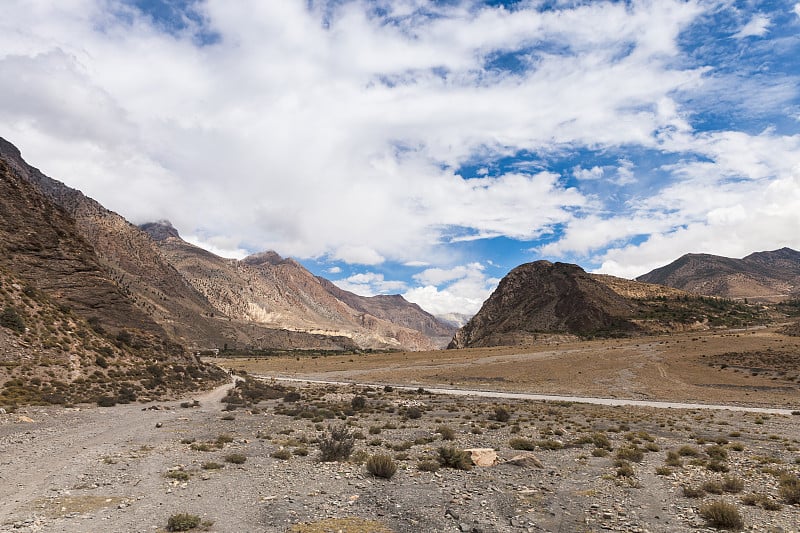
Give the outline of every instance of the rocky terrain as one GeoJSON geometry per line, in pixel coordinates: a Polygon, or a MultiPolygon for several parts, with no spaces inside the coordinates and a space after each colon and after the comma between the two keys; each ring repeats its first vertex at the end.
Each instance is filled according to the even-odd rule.
{"type": "Polygon", "coordinates": [[[751,531],[797,532],[799,505],[798,427],[793,416],[701,410],[599,407],[571,402],[534,402],[446,396],[380,387],[306,385],[295,389],[269,383],[243,386],[222,405],[222,391],[171,403],[66,409],[31,408],[0,416],[0,532],[161,532],[196,525],[192,530],[219,532],[261,531],[268,532],[407,532],[430,531],[476,532],[597,531],[660,532],[716,531],[713,520],[738,520],[751,531]]]}
{"type": "MultiPolygon", "coordinates": [[[[340,289],[329,281],[315,276],[294,260],[270,251],[252,255],[241,260],[224,259],[184,241],[167,222],[143,225],[143,229],[151,235],[171,264],[223,315],[242,322],[287,330],[291,332],[337,339],[343,349],[432,349],[443,346],[454,330],[417,306],[406,301],[400,295],[365,298],[340,289]]],[[[283,346],[261,342],[257,347],[279,348],[283,346]]],[[[327,348],[323,345],[309,343],[304,348],[327,348]]]]}
{"type": "Polygon", "coordinates": [[[768,302],[777,302],[800,296],[800,252],[787,248],[777,250],[753,253],[741,259],[737,259],[705,254],[686,254],[672,263],[636,278],[640,281],[664,285],[703,295],[768,302]]]}
{"type": "Polygon", "coordinates": [[[720,299],[706,298],[664,286],[587,273],[577,265],[538,261],[518,266],[502,279],[497,288],[475,316],[456,333],[448,348],[525,345],[545,341],[553,336],[614,337],[678,331],[759,324],[769,320],[760,308],[720,299]]]}
{"type": "Polygon", "coordinates": [[[69,214],[39,191],[4,160],[0,160],[0,271],[0,406],[30,403],[67,403],[105,398],[107,402],[132,401],[139,397],[161,397],[218,381],[219,372],[184,354],[183,349],[171,340],[161,326],[139,307],[131,296],[105,268],[92,247],[81,235],[69,214]]]}
{"type": "MultiPolygon", "coordinates": [[[[66,223],[93,257],[93,268],[115,287],[105,298],[94,298],[94,303],[112,301],[118,292],[135,308],[117,317],[123,321],[137,321],[137,327],[156,326],[159,334],[194,351],[215,348],[296,349],[352,350],[363,349],[428,349],[444,346],[456,330],[398,296],[363,298],[339,289],[327,280],[315,277],[294,260],[281,258],[273,252],[258,254],[240,262],[225,260],[184,242],[168,223],[152,223],[139,228],[95,201],[49,177],[25,162],[17,148],[0,137],[0,157],[11,173],[60,213],[48,223],[55,229],[66,223]]],[[[23,212],[15,208],[4,212],[9,232],[28,227],[18,238],[35,244],[38,225],[30,225],[23,212]]],[[[45,279],[54,280],[59,274],[52,271],[45,279]]]]}

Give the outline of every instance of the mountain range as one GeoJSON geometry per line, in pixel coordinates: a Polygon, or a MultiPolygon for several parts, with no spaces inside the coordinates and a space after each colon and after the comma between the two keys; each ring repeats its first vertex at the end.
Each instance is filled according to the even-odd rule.
{"type": "Polygon", "coordinates": [[[73,379],[96,369],[94,359],[110,352],[117,358],[129,352],[165,361],[200,362],[186,358],[186,353],[210,348],[256,350],[422,350],[506,344],[526,344],[547,335],[614,336],[756,323],[765,319],[743,300],[767,302],[796,298],[800,293],[800,253],[790,249],[754,253],[740,260],[704,254],[689,254],[634,281],[588,273],[576,265],[538,261],[513,268],[474,317],[454,315],[443,321],[397,295],[359,296],[307,271],[299,262],[268,250],[239,260],[223,258],[185,241],[167,220],[135,226],[116,213],[26,163],[17,148],[0,137],[0,251],[1,325],[24,323],[26,328],[0,327],[1,355],[9,362],[33,346],[45,357],[68,358],[76,343],[84,347],[85,362],[72,361],[73,379]],[[63,324],[62,336],[52,332],[53,321],[63,324]]]}
{"type": "Polygon", "coordinates": [[[777,250],[753,253],[741,259],[737,259],[705,254],[687,254],[667,265],[636,278],[640,281],[665,285],[700,294],[735,299],[745,299],[762,302],[778,302],[788,299],[800,297],[800,252],[787,248],[777,250]]]}
{"type": "MultiPolygon", "coordinates": [[[[518,266],[502,279],[497,288],[474,317],[456,333],[448,348],[459,348],[530,344],[550,339],[629,336],[668,332],[707,329],[717,327],[740,327],[764,323],[771,318],[758,306],[723,298],[706,296],[666,286],[589,273],[577,265],[538,261],[518,266]]],[[[785,255],[785,251],[778,251],[777,255],[785,255]]]]}
{"type": "MultiPolygon", "coordinates": [[[[81,268],[81,272],[95,272],[94,278],[76,286],[66,295],[75,300],[78,309],[93,308],[109,322],[115,316],[153,334],[193,350],[208,348],[304,349],[346,350],[367,349],[432,349],[445,346],[456,329],[398,296],[363,297],[341,290],[328,280],[316,277],[298,263],[268,251],[239,260],[225,259],[185,242],[168,221],[136,226],[86,196],[26,164],[17,148],[0,137],[0,157],[18,189],[36,198],[46,212],[26,212],[21,202],[8,199],[3,211],[9,237],[30,245],[62,227],[72,229],[76,242],[60,242],[69,252],[91,258],[92,267],[81,268]],[[104,302],[119,302],[119,309],[104,302]]],[[[73,273],[49,271],[39,272],[29,281],[47,291],[73,273]]],[[[29,272],[36,272],[36,258],[31,256],[29,272]]]]}

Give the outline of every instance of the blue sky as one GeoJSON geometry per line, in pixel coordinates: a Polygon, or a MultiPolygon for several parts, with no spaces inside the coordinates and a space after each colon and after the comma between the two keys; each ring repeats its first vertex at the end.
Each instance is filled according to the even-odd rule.
{"type": "Polygon", "coordinates": [[[6,0],[0,34],[0,134],[18,145],[30,162],[137,223],[169,218],[186,239],[225,256],[237,257],[267,249],[299,259],[308,269],[360,294],[400,293],[435,313],[475,313],[501,277],[518,264],[542,258],[577,263],[590,270],[633,278],[691,251],[740,257],[752,252],[800,244],[800,2],[650,0],[625,2],[530,1],[508,2],[393,0],[364,1],[84,0],[42,1],[6,0]]]}

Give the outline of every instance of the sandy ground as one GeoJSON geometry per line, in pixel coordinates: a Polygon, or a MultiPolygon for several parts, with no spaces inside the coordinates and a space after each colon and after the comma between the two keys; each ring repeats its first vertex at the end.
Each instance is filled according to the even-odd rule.
{"type": "Polygon", "coordinates": [[[794,408],[800,403],[800,339],[779,334],[768,329],[750,331],[693,333],[631,339],[600,340],[516,348],[497,348],[336,356],[304,357],[287,356],[258,359],[239,359],[217,360],[222,366],[249,371],[260,375],[371,383],[403,384],[610,398],[749,405],[794,408]],[[723,354],[742,353],[765,353],[783,353],[781,361],[770,366],[737,365],[723,354]]]}

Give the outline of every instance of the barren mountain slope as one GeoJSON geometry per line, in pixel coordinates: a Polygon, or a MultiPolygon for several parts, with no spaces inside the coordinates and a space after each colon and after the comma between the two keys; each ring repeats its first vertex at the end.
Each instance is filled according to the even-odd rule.
{"type": "Polygon", "coordinates": [[[540,333],[554,333],[587,334],[611,328],[627,331],[635,329],[634,325],[625,318],[636,313],[637,307],[576,265],[539,261],[518,266],[502,279],[498,287],[474,317],[457,332],[449,348],[476,347],[524,343],[533,339],[540,333]]]}
{"type": "Polygon", "coordinates": [[[754,253],[742,259],[736,259],[704,254],[687,254],[666,266],[654,270],[637,278],[638,281],[661,284],[704,295],[760,301],[779,301],[800,295],[800,252],[787,248],[783,248],[778,250],[754,253]]]}
{"type": "Polygon", "coordinates": [[[213,372],[193,358],[184,355],[182,348],[169,340],[162,328],[136,306],[128,295],[103,268],[90,244],[80,236],[73,219],[0,158],[0,361],[0,405],[35,402],[56,403],[93,400],[104,395],[111,401],[132,400],[144,391],[149,396],[196,388],[207,378],[216,379],[213,372]]]}
{"type": "Polygon", "coordinates": [[[199,291],[218,309],[234,320],[243,321],[310,334],[350,338],[356,347],[380,349],[391,348],[417,350],[436,348],[435,343],[420,331],[400,326],[366,312],[354,309],[333,295],[322,282],[294,260],[282,258],[273,251],[250,256],[242,260],[225,259],[187,243],[171,231],[158,228],[153,224],[143,226],[155,238],[159,238],[158,245],[169,260],[195,288],[199,291]]]}
{"type": "Polygon", "coordinates": [[[119,215],[107,209],[92,199],[58,181],[48,177],[26,163],[13,145],[0,138],[0,156],[16,170],[18,175],[35,185],[41,192],[67,211],[74,220],[77,232],[94,248],[102,268],[129,295],[139,309],[158,323],[176,340],[189,346],[216,346],[231,335],[222,335],[222,326],[209,318],[216,311],[203,296],[184,280],[182,276],[168,263],[150,237],[119,215]]]}
{"type": "Polygon", "coordinates": [[[586,337],[613,337],[645,334],[702,330],[712,328],[738,327],[765,323],[769,318],[760,307],[718,298],[706,297],[667,287],[603,275],[589,274],[576,265],[539,261],[519,266],[506,275],[475,317],[457,332],[449,347],[454,348],[528,344],[571,336],[586,337]]]}

